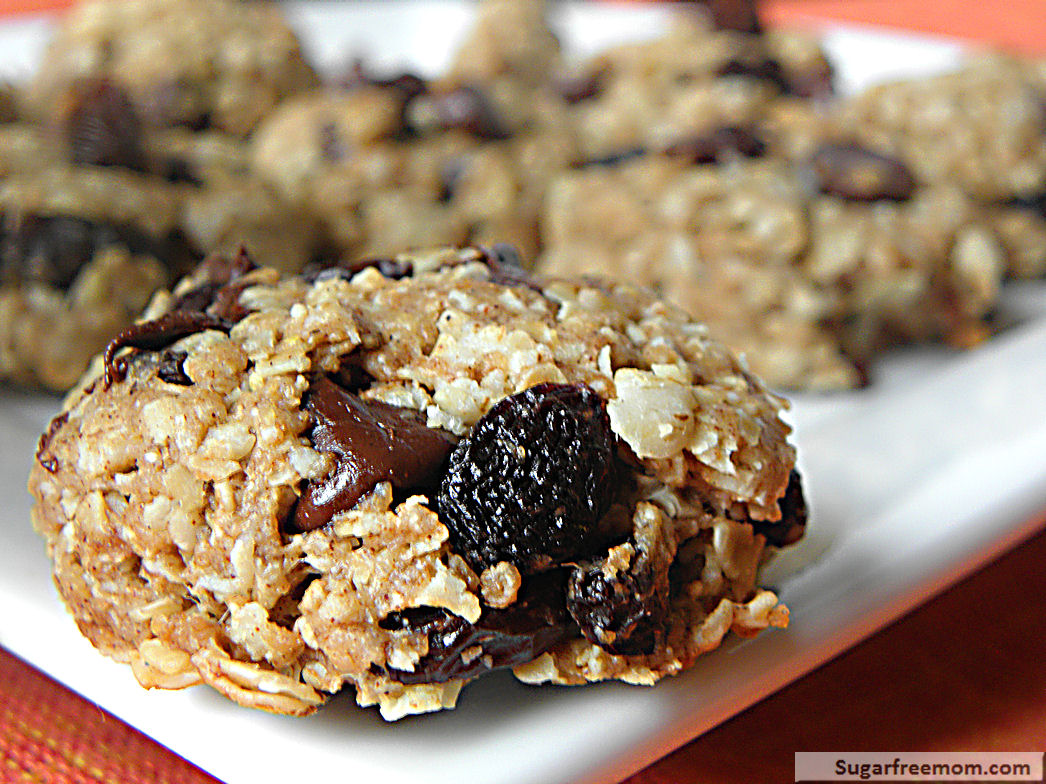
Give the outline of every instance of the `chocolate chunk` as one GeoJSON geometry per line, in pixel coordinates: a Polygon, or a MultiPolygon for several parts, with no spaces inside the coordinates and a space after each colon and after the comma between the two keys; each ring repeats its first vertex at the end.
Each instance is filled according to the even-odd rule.
{"type": "Polygon", "coordinates": [[[194,381],[184,372],[183,363],[187,356],[187,352],[167,350],[161,357],[157,367],[157,376],[167,383],[183,386],[191,386],[194,381]]]}
{"type": "Polygon", "coordinates": [[[894,200],[901,201],[909,199],[913,195],[916,185],[914,176],[905,164],[898,159],[871,151],[856,144],[824,144],[814,154],[811,163],[823,192],[858,201],[894,200]]]}
{"type": "Polygon", "coordinates": [[[182,337],[209,329],[228,331],[230,325],[218,317],[199,312],[175,311],[154,320],[137,323],[115,336],[106,347],[104,354],[104,387],[108,388],[115,380],[122,380],[125,372],[125,362],[116,358],[116,353],[122,348],[128,347],[154,351],[164,348],[182,337]]]}
{"type": "Polygon", "coordinates": [[[80,164],[102,166],[119,166],[142,171],[146,169],[144,152],[141,141],[142,125],[129,95],[120,85],[107,77],[82,79],[73,85],[69,99],[69,106],[64,118],[63,127],[72,162],[80,164]]]}
{"type": "Polygon", "coordinates": [[[436,486],[456,440],[451,433],[427,427],[422,413],[376,401],[366,401],[340,387],[325,376],[320,376],[311,385],[304,406],[314,417],[315,423],[309,435],[317,451],[334,453],[337,462],[334,469],[325,479],[307,484],[298,502],[294,517],[294,527],[301,532],[325,526],[337,512],[350,509],[380,482],[389,481],[397,489],[422,489],[436,486]]]}
{"type": "Polygon", "coordinates": [[[430,650],[410,672],[389,668],[388,675],[403,684],[444,682],[454,679],[470,679],[493,670],[527,663],[577,632],[565,608],[562,570],[527,579],[515,603],[502,610],[487,608],[475,625],[445,610],[436,608],[419,608],[391,614],[380,623],[385,629],[406,629],[427,633],[430,650]]]}
{"type": "MultiPolygon", "coordinates": [[[[464,85],[444,93],[419,95],[410,103],[418,111],[410,112],[411,117],[421,116],[430,120],[438,131],[459,130],[485,140],[500,140],[508,138],[511,134],[488,97],[478,87],[471,85],[464,85]]],[[[414,131],[423,132],[425,128],[414,127],[414,131]]]]}
{"type": "Polygon", "coordinates": [[[767,544],[778,547],[783,547],[799,541],[805,532],[808,516],[808,512],[802,486],[801,476],[797,470],[793,469],[784,495],[779,501],[782,516],[779,521],[771,522],[760,520],[750,521],[756,534],[761,534],[766,538],[767,544]]]}
{"type": "Polygon", "coordinates": [[[667,155],[680,158],[692,164],[705,164],[724,161],[736,156],[752,158],[764,156],[766,149],[765,143],[750,130],[734,126],[727,126],[715,130],[710,133],[682,139],[668,146],[665,151],[667,155]]]}
{"type": "Polygon", "coordinates": [[[708,7],[715,29],[719,30],[751,34],[760,34],[763,30],[757,11],[757,3],[753,0],[708,0],[708,7]]]}

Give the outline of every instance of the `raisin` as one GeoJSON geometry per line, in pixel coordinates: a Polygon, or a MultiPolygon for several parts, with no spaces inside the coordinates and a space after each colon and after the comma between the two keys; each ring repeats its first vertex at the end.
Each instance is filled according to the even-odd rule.
{"type": "Polygon", "coordinates": [[[615,446],[604,401],[589,386],[544,383],[500,401],[481,418],[453,452],[438,495],[438,509],[456,550],[479,571],[500,561],[512,562],[523,574],[532,574],[587,555],[598,543],[598,523],[609,507],[616,479],[615,446]]]}
{"type": "Polygon", "coordinates": [[[541,287],[528,270],[524,268],[519,252],[513,246],[506,243],[497,243],[491,246],[479,249],[483,252],[483,261],[491,270],[491,282],[501,285],[525,287],[541,293],[541,287]]]}
{"type": "Polygon", "coordinates": [[[721,77],[732,76],[738,76],[762,80],[772,85],[781,91],[787,93],[790,89],[789,82],[781,65],[776,59],[766,57],[754,60],[730,59],[717,69],[716,75],[721,77]]]}
{"type": "Polygon", "coordinates": [[[111,246],[125,247],[135,255],[149,255],[161,260],[176,274],[187,267],[193,259],[192,251],[179,235],[173,234],[161,239],[150,237],[132,226],[97,222],[78,217],[63,215],[50,216],[29,214],[22,216],[16,221],[8,218],[0,245],[0,280],[5,282],[28,280],[42,282],[63,290],[70,286],[84,265],[90,262],[98,251],[111,246]]]}
{"type": "Polygon", "coordinates": [[[648,151],[645,147],[637,146],[616,151],[600,157],[588,159],[579,164],[579,168],[585,168],[595,166],[614,166],[640,158],[646,155],[648,151]]]}
{"type": "Polygon", "coordinates": [[[239,251],[232,259],[216,253],[210,255],[199,264],[198,272],[203,277],[203,281],[195,287],[175,298],[169,307],[172,312],[179,311],[206,313],[220,318],[230,323],[236,323],[246,316],[248,311],[239,304],[238,299],[247,284],[238,279],[257,268],[242,245],[239,251]]]}
{"type": "Polygon", "coordinates": [[[592,69],[573,73],[564,73],[557,76],[553,82],[553,88],[563,99],[567,103],[572,105],[596,97],[601,93],[607,74],[605,69],[592,69]]]}
{"type": "Polygon", "coordinates": [[[348,280],[363,270],[369,268],[374,268],[386,278],[397,280],[414,275],[412,261],[392,258],[374,258],[347,261],[340,259],[325,259],[308,265],[302,274],[304,280],[310,283],[337,278],[348,280]]]}
{"type": "Polygon", "coordinates": [[[871,151],[856,144],[824,144],[812,156],[811,164],[823,191],[849,200],[862,201],[890,200],[905,201],[913,195],[916,185],[914,176],[906,165],[898,159],[871,151]]]}
{"type": "Polygon", "coordinates": [[[333,471],[323,479],[306,485],[298,502],[293,518],[294,527],[300,531],[312,530],[327,524],[336,513],[352,508],[362,496],[371,491],[379,482],[390,481],[394,487],[402,489],[426,489],[437,484],[447,457],[455,445],[455,438],[448,432],[428,427],[422,415],[413,410],[393,406],[377,401],[365,401],[344,389],[325,376],[319,376],[311,385],[303,407],[313,415],[315,424],[309,436],[317,450],[332,453],[337,460],[333,471]]]}
{"type": "Polygon", "coordinates": [[[778,501],[782,516],[779,521],[771,522],[760,520],[751,520],[754,532],[763,535],[770,546],[783,547],[797,542],[804,534],[808,516],[808,512],[801,481],[801,476],[797,470],[793,469],[784,496],[778,501]]]}
{"type": "Polygon", "coordinates": [[[493,670],[527,663],[575,633],[574,625],[564,606],[564,576],[561,569],[527,580],[514,604],[502,610],[486,608],[475,625],[441,608],[421,607],[391,614],[379,623],[384,629],[423,632],[428,636],[428,654],[420,659],[413,671],[389,670],[390,677],[403,684],[444,682],[454,679],[469,679],[493,670]],[[481,650],[466,658],[461,654],[478,646],[481,650]]]}
{"type": "Polygon", "coordinates": [[[766,149],[765,143],[749,129],[735,126],[724,126],[705,134],[692,136],[675,142],[667,147],[665,151],[668,156],[680,158],[691,164],[705,164],[725,161],[732,157],[741,156],[752,158],[764,156],[766,149]]]}
{"type": "Polygon", "coordinates": [[[612,653],[620,655],[651,654],[661,639],[668,603],[667,578],[659,581],[650,565],[641,560],[634,567],[623,571],[607,570],[605,560],[579,566],[571,572],[567,592],[567,607],[585,638],[612,653]]]}
{"type": "Polygon", "coordinates": [[[760,34],[763,29],[757,10],[757,3],[753,0],[708,0],[708,6],[715,29],[719,30],[751,34],[760,34]]]}
{"type": "Polygon", "coordinates": [[[475,85],[463,85],[447,92],[419,94],[409,101],[409,114],[413,120],[411,131],[421,133],[428,129],[440,131],[459,130],[483,140],[504,140],[511,135],[503,120],[486,94],[475,85]]]}
{"type": "Polygon", "coordinates": [[[64,118],[64,129],[71,159],[74,163],[101,166],[118,166],[142,171],[146,169],[144,152],[141,141],[142,124],[127,92],[117,83],[107,78],[82,79],[72,87],[69,106],[64,118]]]}

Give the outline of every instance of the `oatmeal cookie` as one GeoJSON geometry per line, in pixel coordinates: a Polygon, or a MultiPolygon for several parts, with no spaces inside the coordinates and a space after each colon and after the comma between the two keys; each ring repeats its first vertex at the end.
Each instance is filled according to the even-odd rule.
{"type": "Polygon", "coordinates": [[[385,719],[453,707],[462,684],[493,669],[511,667],[523,681],[570,684],[611,678],[647,685],[689,666],[732,630],[744,636],[787,623],[787,609],[756,580],[765,553],[801,537],[807,516],[780,400],[684,313],[629,285],[531,277],[506,245],[488,249],[438,250],[282,277],[240,255],[228,261],[214,256],[170,293],[157,296],[141,322],[113,340],[43,437],[30,478],[34,526],[46,539],[57,586],[83,633],[104,653],[128,664],[145,687],[180,688],[204,682],[241,704],[279,713],[307,715],[345,686],[354,687],[359,705],[378,705],[385,719]]]}
{"type": "Polygon", "coordinates": [[[744,354],[757,374],[776,387],[842,389],[863,383],[865,367],[878,351],[895,341],[940,338],[965,346],[986,336],[985,316],[990,313],[1007,264],[1004,249],[988,218],[958,189],[946,187],[919,187],[903,162],[851,145],[828,144],[801,163],[736,155],[724,165],[692,165],[689,155],[646,155],[608,165],[589,166],[562,176],[551,188],[542,225],[546,246],[537,268],[559,274],[569,270],[613,275],[654,287],[707,323],[713,334],[744,354]]]}
{"type": "Polygon", "coordinates": [[[106,75],[127,85],[143,120],[152,127],[177,126],[218,129],[245,136],[282,98],[316,84],[316,75],[303,58],[298,39],[282,17],[278,7],[269,3],[228,0],[85,0],[63,18],[27,93],[27,104],[38,117],[50,118],[62,94],[79,79],[106,75]]]}

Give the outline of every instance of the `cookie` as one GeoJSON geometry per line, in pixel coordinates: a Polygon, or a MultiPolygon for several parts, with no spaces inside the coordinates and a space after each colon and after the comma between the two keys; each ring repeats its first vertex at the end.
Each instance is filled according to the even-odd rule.
{"type": "Polygon", "coordinates": [[[168,285],[193,265],[198,257],[180,233],[179,198],[171,185],[125,169],[62,166],[10,176],[0,183],[0,217],[4,236],[0,249],[0,378],[61,391],[70,388],[84,371],[90,358],[104,347],[112,335],[130,324],[157,289],[168,285]]]}
{"type": "Polygon", "coordinates": [[[551,189],[542,226],[546,244],[537,268],[554,274],[569,270],[613,275],[654,287],[707,323],[714,334],[745,355],[753,370],[774,386],[826,390],[863,384],[866,366],[879,351],[896,341],[942,338],[963,346],[987,336],[986,322],[1005,271],[1006,254],[990,222],[970,199],[953,187],[919,187],[903,162],[851,145],[826,144],[803,164],[737,155],[726,165],[694,164],[685,155],[649,154],[609,165],[589,166],[561,177],[551,189]]]}
{"type": "Polygon", "coordinates": [[[710,23],[692,10],[678,14],[667,33],[655,39],[617,46],[574,66],[574,78],[564,82],[563,96],[571,105],[571,118],[577,129],[578,141],[585,159],[598,160],[638,148],[664,148],[723,126],[756,127],[778,99],[799,96],[804,99],[831,94],[831,70],[818,44],[811,38],[786,32],[765,33],[750,7],[739,18],[729,17],[721,8],[710,23]]]}
{"type": "Polygon", "coordinates": [[[204,682],[240,704],[280,713],[306,715],[347,685],[389,719],[453,706],[463,682],[506,666],[527,682],[573,683],[611,679],[644,684],[681,671],[732,631],[746,636],[787,622],[787,610],[756,579],[766,552],[800,538],[807,516],[782,406],[705,328],[643,290],[623,284],[538,279],[523,270],[511,248],[486,249],[438,250],[282,277],[241,255],[226,262],[214,257],[167,295],[155,298],[143,321],[113,340],[41,440],[30,480],[35,528],[46,538],[57,587],[82,631],[101,652],[129,664],[143,686],[176,689],[204,682]]]}
{"type": "Polygon", "coordinates": [[[1046,127],[1046,82],[1036,80],[1031,64],[1001,55],[984,56],[969,59],[956,71],[929,78],[897,81],[875,86],[849,99],[840,109],[838,123],[857,140],[882,151],[905,157],[922,182],[957,184],[974,198],[992,202],[1046,193],[1046,146],[1042,142],[1046,127]]]}
{"type": "Polygon", "coordinates": [[[79,78],[108,76],[126,85],[144,122],[153,127],[182,126],[219,129],[243,137],[283,98],[314,85],[318,79],[302,54],[298,39],[275,6],[266,3],[229,0],[149,0],[127,3],[116,0],[89,0],[76,6],[62,19],[27,92],[27,104],[38,117],[51,118],[61,97],[79,78]]]}

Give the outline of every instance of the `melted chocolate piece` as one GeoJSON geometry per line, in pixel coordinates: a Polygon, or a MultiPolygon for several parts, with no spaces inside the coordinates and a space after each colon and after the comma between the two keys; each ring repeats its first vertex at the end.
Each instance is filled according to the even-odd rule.
{"type": "Polygon", "coordinates": [[[121,348],[128,347],[154,351],[165,347],[185,336],[209,329],[228,331],[231,325],[218,317],[199,312],[175,311],[154,320],[138,323],[121,332],[110,341],[104,352],[104,388],[108,388],[115,380],[122,380],[125,372],[125,361],[116,359],[116,354],[121,348]]]}
{"type": "Polygon", "coordinates": [[[144,171],[146,159],[141,142],[142,125],[129,95],[120,85],[107,77],[82,79],[71,88],[70,105],[64,119],[63,128],[72,162],[79,164],[102,166],[117,166],[144,171]]]}
{"type": "Polygon", "coordinates": [[[577,632],[563,604],[563,573],[559,571],[527,579],[515,603],[502,610],[486,608],[475,625],[443,609],[419,608],[391,614],[380,623],[385,629],[407,629],[427,633],[430,650],[411,672],[389,668],[388,673],[391,678],[404,684],[444,682],[454,679],[470,679],[493,670],[527,663],[577,632]],[[467,662],[462,653],[480,646],[481,652],[470,651],[467,662]]]}
{"type": "Polygon", "coordinates": [[[732,156],[742,156],[752,158],[763,156],[766,151],[766,144],[750,130],[734,126],[727,126],[715,130],[710,133],[680,140],[667,147],[665,151],[669,156],[681,158],[692,164],[704,164],[721,162],[732,156]]]}
{"type": "Polygon", "coordinates": [[[176,275],[187,269],[196,258],[182,236],[173,233],[163,238],[150,237],[132,226],[97,222],[79,217],[27,215],[5,225],[0,249],[0,278],[3,282],[38,281],[65,290],[70,286],[84,265],[88,263],[99,250],[115,245],[125,247],[134,255],[149,255],[161,260],[176,275]]]}
{"type": "Polygon", "coordinates": [[[782,516],[779,521],[773,522],[758,520],[750,520],[755,533],[763,535],[766,539],[768,544],[777,547],[782,547],[795,543],[802,538],[807,523],[808,513],[802,486],[801,475],[793,468],[785,494],[779,501],[782,516]]]}
{"type": "Polygon", "coordinates": [[[900,201],[908,200],[913,195],[916,185],[914,176],[905,164],[898,159],[871,151],[856,144],[824,144],[813,155],[811,163],[823,192],[858,201],[874,201],[882,199],[900,201]]]}
{"type": "Polygon", "coordinates": [[[315,423],[309,437],[317,451],[334,453],[336,460],[335,468],[325,479],[307,484],[298,502],[292,522],[298,531],[312,530],[326,525],[335,513],[350,509],[380,482],[389,481],[398,489],[433,488],[438,482],[450,453],[456,444],[456,438],[448,432],[427,427],[422,413],[376,401],[365,401],[340,387],[325,376],[320,376],[311,385],[304,407],[313,414],[315,423]]]}

